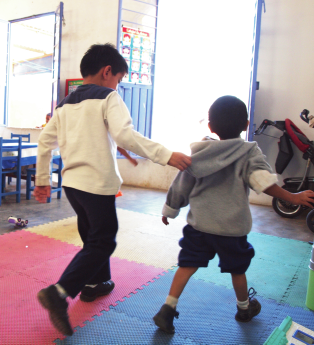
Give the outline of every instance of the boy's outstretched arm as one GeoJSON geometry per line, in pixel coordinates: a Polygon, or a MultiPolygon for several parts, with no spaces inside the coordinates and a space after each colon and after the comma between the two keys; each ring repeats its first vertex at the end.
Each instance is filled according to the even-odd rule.
{"type": "Polygon", "coordinates": [[[186,169],[191,163],[191,158],[182,153],[170,151],[164,146],[145,137],[133,129],[132,120],[129,112],[124,102],[117,92],[112,92],[106,99],[107,103],[107,107],[104,119],[108,127],[111,136],[118,146],[123,148],[126,150],[133,152],[142,157],[147,158],[156,163],[163,165],[167,164],[177,168],[182,171],[186,169]]]}
{"type": "Polygon", "coordinates": [[[275,184],[262,191],[266,194],[277,198],[282,199],[295,205],[304,205],[313,208],[314,202],[314,192],[310,190],[303,191],[298,193],[291,193],[275,184]]]}
{"type": "Polygon", "coordinates": [[[171,166],[175,167],[181,171],[183,171],[188,168],[191,164],[191,157],[188,156],[180,152],[173,152],[167,164],[171,166]]]}

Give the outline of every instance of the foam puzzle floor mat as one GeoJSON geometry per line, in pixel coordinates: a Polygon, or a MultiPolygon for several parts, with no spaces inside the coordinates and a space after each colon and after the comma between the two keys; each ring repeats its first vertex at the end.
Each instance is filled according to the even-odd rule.
{"type": "MultiPolygon", "coordinates": [[[[56,338],[65,338],[51,326],[47,313],[39,304],[36,297],[38,290],[56,282],[66,266],[81,248],[73,245],[29,232],[22,230],[20,231],[0,236],[0,247],[4,250],[4,255],[0,265],[0,305],[1,311],[0,334],[0,344],[10,345],[29,344],[51,344],[56,338]]],[[[112,278],[117,286],[111,294],[92,303],[81,302],[77,296],[74,300],[69,299],[69,315],[72,326],[84,326],[83,322],[87,320],[92,321],[95,315],[101,315],[101,311],[109,310],[109,306],[116,306],[117,300],[121,302],[130,297],[131,292],[136,294],[138,288],[142,289],[145,284],[152,282],[162,274],[163,269],[117,258],[112,258],[111,262],[112,272],[112,278]]]]}
{"type": "Polygon", "coordinates": [[[313,328],[314,320],[314,313],[299,307],[292,307],[260,296],[256,296],[262,306],[261,313],[249,323],[239,323],[233,318],[236,312],[235,295],[233,290],[207,282],[191,278],[178,303],[179,318],[173,320],[177,332],[173,335],[166,334],[155,326],[152,319],[164,302],[175,272],[170,271],[152,284],[150,284],[126,301],[110,308],[110,312],[104,312],[101,316],[95,317],[94,322],[87,322],[83,328],[78,329],[74,336],[55,342],[59,345],[108,344],[190,344],[233,345],[237,344],[246,345],[262,345],[275,328],[289,314],[295,321],[309,328],[313,328]]]}
{"type": "Polygon", "coordinates": [[[0,334],[0,344],[28,345],[65,344],[85,345],[98,344],[231,344],[261,345],[288,314],[296,322],[310,329],[314,328],[314,313],[305,306],[311,248],[307,242],[285,239],[257,233],[249,234],[248,239],[254,246],[256,254],[247,273],[249,287],[253,286],[257,292],[257,298],[262,304],[262,312],[248,324],[237,323],[233,317],[236,311],[235,298],[229,274],[221,274],[218,266],[218,257],[209,263],[209,268],[199,269],[190,281],[182,294],[178,307],[180,313],[179,320],[175,319],[176,333],[173,335],[165,334],[154,325],[152,318],[163,304],[168,293],[175,270],[179,250],[178,241],[185,223],[182,219],[176,220],[167,227],[162,224],[159,217],[131,211],[118,209],[119,226],[118,245],[111,260],[112,278],[116,282],[116,287],[111,294],[90,303],[81,302],[78,298],[69,301],[70,321],[75,330],[73,337],[65,337],[55,330],[49,320],[46,310],[42,309],[35,296],[40,289],[56,282],[66,266],[83,245],[77,232],[76,217],[66,219],[10,233],[0,236],[1,257],[0,264],[0,303],[1,311],[0,334]]]}
{"type": "MultiPolygon", "coordinates": [[[[182,229],[186,222],[180,219],[172,222],[169,226],[165,226],[161,221],[160,217],[145,214],[122,209],[117,209],[119,224],[119,229],[117,237],[117,246],[112,256],[124,259],[167,269],[171,267],[177,263],[177,257],[180,249],[178,241],[182,234],[182,229]]],[[[26,230],[30,232],[39,234],[78,246],[82,246],[82,242],[78,234],[77,227],[77,217],[70,217],[70,218],[30,228],[26,230]]]]}

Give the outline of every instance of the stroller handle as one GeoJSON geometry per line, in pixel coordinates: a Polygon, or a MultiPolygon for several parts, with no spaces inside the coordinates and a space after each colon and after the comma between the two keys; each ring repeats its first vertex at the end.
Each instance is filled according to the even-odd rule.
{"type": "Polygon", "coordinates": [[[259,127],[254,133],[254,135],[258,135],[262,134],[267,127],[271,125],[272,126],[276,126],[276,123],[267,119],[264,119],[260,126],[259,127]]]}
{"type": "Polygon", "coordinates": [[[304,109],[300,114],[300,118],[304,121],[309,124],[310,119],[308,117],[309,115],[309,111],[306,109],[304,109]]]}

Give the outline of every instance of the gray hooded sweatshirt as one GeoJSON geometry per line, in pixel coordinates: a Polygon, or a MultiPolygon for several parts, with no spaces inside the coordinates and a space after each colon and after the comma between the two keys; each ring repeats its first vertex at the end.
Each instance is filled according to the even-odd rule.
{"type": "Polygon", "coordinates": [[[193,228],[202,232],[225,236],[245,236],[251,231],[252,221],[248,199],[249,187],[259,193],[277,182],[277,178],[263,155],[256,142],[247,142],[240,138],[221,141],[208,140],[191,144],[192,156],[192,165],[185,171],[179,172],[168,191],[166,203],[163,208],[162,214],[167,217],[174,218],[179,214],[180,208],[190,204],[190,209],[186,220],[193,228]]]}

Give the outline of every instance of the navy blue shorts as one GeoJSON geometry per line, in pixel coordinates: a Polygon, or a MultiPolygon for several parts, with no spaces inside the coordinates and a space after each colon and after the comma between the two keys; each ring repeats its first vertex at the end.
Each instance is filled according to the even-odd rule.
{"type": "Polygon", "coordinates": [[[237,237],[213,235],[195,230],[191,225],[186,225],[183,229],[183,238],[180,239],[179,244],[182,248],[179,254],[179,261],[178,265],[181,267],[207,267],[210,260],[214,258],[216,254],[219,256],[219,266],[222,273],[227,272],[227,273],[242,274],[246,272],[255,253],[252,245],[247,240],[247,236],[237,237]]]}

